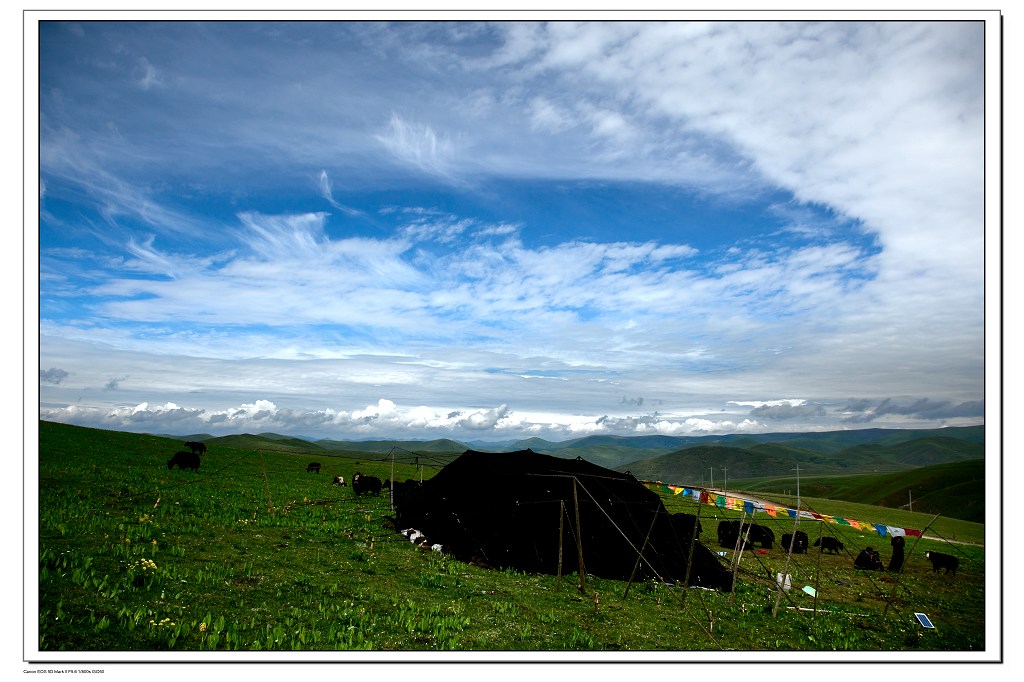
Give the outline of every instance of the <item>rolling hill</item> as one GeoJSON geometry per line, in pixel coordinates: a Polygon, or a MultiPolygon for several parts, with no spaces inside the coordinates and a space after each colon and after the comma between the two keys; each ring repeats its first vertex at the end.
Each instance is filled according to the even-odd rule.
{"type": "MultiPolygon", "coordinates": [[[[493,451],[528,449],[567,458],[580,457],[609,468],[628,471],[638,478],[697,486],[722,487],[754,494],[794,494],[796,486],[796,469],[799,465],[802,496],[897,508],[913,505],[913,510],[984,523],[985,491],[984,428],[895,432],[875,429],[857,433],[841,432],[818,434],[774,434],[728,438],[619,437],[595,436],[556,443],[535,439],[510,443],[493,451]],[[665,446],[685,445],[665,453],[665,446]],[[835,445],[845,442],[847,447],[837,449],[835,445]]],[[[212,452],[224,448],[372,460],[388,460],[394,450],[397,462],[422,464],[437,470],[471,447],[453,440],[413,441],[373,441],[309,440],[270,433],[203,438],[212,452]]],[[[120,435],[131,437],[183,439],[183,437],[120,435]]],[[[473,448],[484,450],[480,443],[473,448]]]]}
{"type": "Polygon", "coordinates": [[[579,457],[608,468],[631,471],[638,476],[667,480],[683,477],[690,481],[699,480],[702,473],[710,476],[710,467],[727,469],[730,478],[766,476],[790,469],[797,463],[803,468],[833,473],[899,470],[916,466],[982,457],[984,452],[984,425],[930,430],[865,429],[845,431],[801,433],[743,434],[719,436],[590,436],[563,441],[550,441],[539,438],[500,442],[461,442],[449,439],[416,441],[404,440],[314,440],[272,433],[248,434],[215,437],[207,435],[167,436],[174,439],[203,441],[209,445],[308,453],[335,452],[387,455],[393,450],[409,455],[423,454],[452,455],[470,449],[497,452],[528,449],[570,459],[579,457]]]}
{"type": "Polygon", "coordinates": [[[858,474],[900,471],[928,465],[980,459],[984,458],[984,446],[978,443],[945,436],[931,435],[885,445],[877,443],[853,445],[839,451],[818,451],[779,442],[764,442],[745,447],[729,445],[706,445],[690,447],[655,457],[637,460],[615,468],[621,471],[629,471],[639,478],[694,485],[716,481],[772,477],[795,478],[795,469],[799,464],[801,475],[828,474],[858,474]]]}
{"type": "MultiPolygon", "coordinates": [[[[983,458],[925,466],[892,473],[831,476],[801,476],[800,484],[802,496],[832,499],[893,508],[906,509],[979,523],[985,523],[985,466],[983,458]]],[[[742,480],[739,484],[743,491],[757,495],[770,495],[774,493],[793,494],[796,481],[792,476],[742,480]]]]}

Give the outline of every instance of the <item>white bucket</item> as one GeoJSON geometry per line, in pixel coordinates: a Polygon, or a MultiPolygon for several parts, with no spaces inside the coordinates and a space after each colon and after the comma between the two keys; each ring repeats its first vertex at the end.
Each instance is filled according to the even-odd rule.
{"type": "Polygon", "coordinates": [[[791,590],[791,575],[787,574],[777,573],[777,584],[781,586],[785,592],[791,590]]]}

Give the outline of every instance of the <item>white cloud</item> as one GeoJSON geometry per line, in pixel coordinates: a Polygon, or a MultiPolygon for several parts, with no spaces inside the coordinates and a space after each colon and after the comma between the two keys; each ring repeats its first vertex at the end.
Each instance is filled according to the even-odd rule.
{"type": "Polygon", "coordinates": [[[392,155],[400,161],[422,172],[454,180],[456,173],[456,144],[448,135],[439,134],[429,125],[408,121],[396,113],[392,113],[386,129],[376,137],[392,155]]]}
{"type": "Polygon", "coordinates": [[[342,211],[350,216],[357,216],[361,215],[361,211],[344,205],[337,201],[333,195],[333,189],[331,180],[326,170],[322,170],[318,177],[318,185],[322,196],[334,207],[342,211]]]}
{"type": "MultiPolygon", "coordinates": [[[[86,402],[121,419],[112,398],[145,406],[136,418],[295,425],[403,428],[413,423],[441,431],[476,425],[495,432],[707,432],[765,428],[761,417],[812,427],[852,395],[873,401],[849,420],[969,419],[982,391],[981,37],[976,26],[954,22],[696,22],[468,24],[457,36],[410,27],[400,39],[382,24],[344,25],[346,41],[326,41],[311,24],[303,50],[294,52],[287,33],[220,34],[215,56],[244,51],[261,80],[220,70],[224,59],[179,54],[179,32],[125,31],[108,79],[66,63],[46,89],[40,155],[48,237],[69,241],[42,254],[42,363],[68,373],[41,386],[46,404],[86,402]],[[684,188],[707,214],[774,201],[775,210],[737,228],[736,239],[702,239],[729,226],[680,219],[679,238],[642,236],[630,241],[576,239],[587,228],[538,209],[532,225],[502,218],[501,183],[510,179],[523,184],[601,179],[684,188]],[[392,209],[358,213],[337,200],[331,177],[345,177],[345,198],[388,196],[392,209]],[[664,401],[672,417],[617,413],[623,394],[664,401]],[[118,84],[131,116],[87,95],[118,84]],[[417,172],[415,199],[395,201],[411,178],[392,174],[397,164],[417,172]],[[738,395],[751,410],[713,413],[738,395]],[[436,205],[422,198],[448,182],[436,205]],[[806,396],[799,403],[773,400],[779,394],[806,396]],[[132,376],[103,396],[106,381],[132,376]],[[323,201],[346,215],[332,221],[323,201]],[[258,408],[249,395],[275,396],[258,408]],[[170,109],[152,110],[158,95],[170,109]]],[[[77,44],[76,54],[109,56],[109,46],[77,44]]],[[[619,223],[624,232],[647,230],[640,218],[619,223]]]]}
{"type": "Polygon", "coordinates": [[[143,90],[149,90],[163,85],[163,78],[159,71],[144,57],[139,57],[137,64],[138,76],[137,80],[139,87],[143,90]]]}

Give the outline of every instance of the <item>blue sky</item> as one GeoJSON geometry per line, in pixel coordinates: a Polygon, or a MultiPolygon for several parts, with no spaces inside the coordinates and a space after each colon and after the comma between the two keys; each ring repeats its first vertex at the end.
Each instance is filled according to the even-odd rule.
{"type": "Polygon", "coordinates": [[[562,439],[592,434],[679,435],[984,424],[985,398],[985,233],[985,30],[982,21],[679,21],[192,22],[64,20],[39,23],[39,406],[42,419],[106,428],[176,434],[273,432],[332,438],[562,439]]]}

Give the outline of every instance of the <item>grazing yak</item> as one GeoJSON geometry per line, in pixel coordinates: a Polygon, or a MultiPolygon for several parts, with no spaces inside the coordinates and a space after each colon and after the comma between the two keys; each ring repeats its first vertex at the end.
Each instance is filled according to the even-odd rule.
{"type": "Polygon", "coordinates": [[[722,520],[718,527],[718,537],[720,546],[735,549],[738,537],[742,537],[744,542],[743,548],[747,549],[756,543],[769,550],[775,541],[774,532],[769,528],[753,523],[744,523],[741,529],[739,520],[722,520]],[[749,528],[749,537],[747,534],[749,528]]]}
{"type": "Polygon", "coordinates": [[[403,482],[395,481],[389,479],[383,483],[383,488],[390,490],[392,495],[395,500],[403,499],[420,488],[422,484],[418,481],[414,479],[407,479],[403,482]]]}
{"type": "Polygon", "coordinates": [[[874,570],[883,571],[884,567],[880,558],[879,552],[871,547],[867,547],[859,553],[854,562],[855,568],[866,570],[874,570]]]}
{"type": "Polygon", "coordinates": [[[334,479],[332,485],[347,487],[347,484],[343,476],[338,475],[334,479]]]}
{"type": "Polygon", "coordinates": [[[363,476],[361,472],[357,472],[353,475],[352,482],[352,488],[355,495],[360,496],[365,493],[368,494],[379,495],[382,489],[382,482],[379,478],[371,476],[363,476]]]}
{"type": "Polygon", "coordinates": [[[177,451],[167,463],[168,469],[173,469],[176,464],[180,470],[189,469],[196,472],[200,466],[200,458],[198,454],[192,452],[182,451],[177,451]]]}
{"type": "MultiPolygon", "coordinates": [[[[719,523],[717,530],[718,542],[721,547],[732,549],[736,547],[739,537],[739,521],[734,521],[724,520],[719,523]]],[[[745,549],[749,548],[749,543],[743,542],[740,548],[745,549]]]]}
{"type": "Polygon", "coordinates": [[[901,536],[895,536],[891,538],[892,554],[890,561],[887,567],[887,571],[892,572],[899,572],[903,566],[904,560],[904,555],[905,539],[901,536]]]}
{"type": "Polygon", "coordinates": [[[701,523],[695,514],[681,513],[673,513],[671,517],[673,527],[677,535],[688,543],[692,539],[695,522],[698,539],[703,532],[703,528],[701,523]]]}
{"type": "Polygon", "coordinates": [[[319,473],[321,469],[321,464],[318,462],[312,462],[307,465],[306,472],[312,472],[319,473]]]}
{"type": "Polygon", "coordinates": [[[185,443],[185,447],[189,447],[193,454],[201,455],[205,454],[207,450],[207,446],[202,442],[196,442],[190,441],[185,443]]]}
{"type": "Polygon", "coordinates": [[[931,551],[925,553],[926,558],[932,563],[933,572],[937,572],[941,569],[945,569],[945,574],[956,573],[959,563],[959,559],[954,556],[942,553],[931,551]]]}
{"type": "Polygon", "coordinates": [[[782,536],[782,547],[787,553],[792,545],[792,553],[802,553],[806,554],[809,544],[809,539],[807,533],[803,531],[796,531],[795,534],[791,533],[787,533],[782,536]]]}
{"type": "Polygon", "coordinates": [[[845,549],[843,543],[832,537],[827,536],[819,538],[815,541],[814,546],[820,548],[819,552],[827,551],[833,554],[839,554],[840,550],[845,549]]]}

